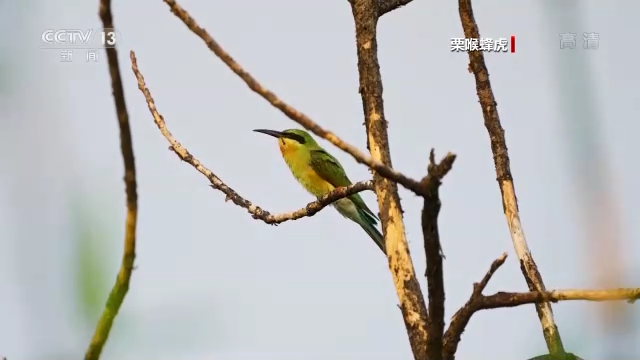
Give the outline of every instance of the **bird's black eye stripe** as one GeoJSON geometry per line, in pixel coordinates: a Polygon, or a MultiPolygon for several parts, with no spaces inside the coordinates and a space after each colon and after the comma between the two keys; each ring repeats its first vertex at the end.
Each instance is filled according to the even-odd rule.
{"type": "Polygon", "coordinates": [[[289,133],[285,133],[284,136],[301,144],[305,144],[306,142],[305,138],[302,136],[297,134],[289,133]]]}

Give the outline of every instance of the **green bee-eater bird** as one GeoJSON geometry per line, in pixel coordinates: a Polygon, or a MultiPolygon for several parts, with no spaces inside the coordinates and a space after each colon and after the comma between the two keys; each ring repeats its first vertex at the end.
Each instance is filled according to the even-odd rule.
{"type": "MultiPolygon", "coordinates": [[[[338,160],[326,151],[305,131],[297,129],[291,129],[280,131],[257,129],[253,131],[277,137],[281,153],[292,174],[303,187],[313,195],[319,198],[339,187],[346,187],[352,184],[338,160]]],[[[367,206],[359,194],[355,194],[346,198],[340,199],[332,204],[340,214],[360,225],[382,251],[386,254],[383,236],[376,227],[379,219],[367,206]]]]}

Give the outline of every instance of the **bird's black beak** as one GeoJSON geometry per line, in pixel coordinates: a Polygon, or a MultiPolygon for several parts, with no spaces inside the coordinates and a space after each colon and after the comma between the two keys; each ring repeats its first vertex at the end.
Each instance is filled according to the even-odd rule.
{"type": "Polygon", "coordinates": [[[284,134],[281,132],[273,130],[263,129],[255,129],[254,132],[262,133],[268,135],[278,138],[281,138],[284,134]]]}

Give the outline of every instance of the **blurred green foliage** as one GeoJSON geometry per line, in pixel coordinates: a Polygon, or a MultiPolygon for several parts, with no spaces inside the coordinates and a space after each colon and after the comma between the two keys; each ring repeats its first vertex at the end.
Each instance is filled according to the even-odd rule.
{"type": "Polygon", "coordinates": [[[70,225],[73,233],[76,253],[74,268],[76,287],[76,298],[77,310],[82,316],[86,325],[94,326],[103,308],[111,285],[110,280],[116,274],[117,268],[110,271],[107,265],[109,257],[107,245],[108,231],[98,215],[94,215],[88,208],[86,202],[74,201],[71,210],[72,217],[70,225]]]}

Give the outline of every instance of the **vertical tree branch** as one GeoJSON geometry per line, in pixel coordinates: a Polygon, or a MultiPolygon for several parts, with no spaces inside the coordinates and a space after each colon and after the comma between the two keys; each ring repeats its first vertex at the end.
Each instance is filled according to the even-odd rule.
{"type": "MultiPolygon", "coordinates": [[[[124,163],[125,173],[124,179],[126,190],[126,201],[127,211],[125,227],[124,249],[120,267],[116,281],[109,295],[105,306],[85,355],[85,360],[98,360],[107,340],[114,320],[120,309],[128,290],[135,257],[136,232],[138,204],[136,173],[131,133],[117,55],[116,48],[106,48],[106,50],[114,100],[118,119],[122,155],[124,163]]],[[[99,14],[105,28],[114,28],[110,0],[101,0],[99,14]]]]}
{"type": "MultiPolygon", "coordinates": [[[[425,304],[410,255],[406,237],[401,206],[396,184],[374,172],[374,187],[376,192],[389,264],[415,360],[427,360],[427,328],[428,318],[425,304]]],[[[377,47],[376,30],[378,18],[377,0],[355,0],[351,3],[355,23],[360,89],[367,131],[367,144],[373,158],[390,167],[392,167],[387,132],[387,121],[385,120],[382,94],[383,90],[377,55],[377,47]]]]}
{"type": "MultiPolygon", "coordinates": [[[[502,194],[503,208],[515,250],[520,262],[520,266],[530,291],[542,292],[546,291],[543,281],[528,247],[521,223],[518,208],[504,132],[500,122],[497,106],[490,82],[487,68],[484,61],[483,53],[479,51],[468,52],[470,63],[469,67],[474,74],[477,92],[483,115],[486,128],[489,134],[494,160],[498,183],[502,194]]],[[[544,303],[536,304],[536,309],[542,326],[545,339],[550,354],[557,356],[565,355],[565,351],[554,318],[550,303],[544,303]]],[[[459,0],[459,14],[466,38],[480,38],[478,27],[473,14],[471,0],[459,0]]]]}
{"type": "Polygon", "coordinates": [[[426,192],[424,199],[421,219],[426,262],[426,270],[425,275],[427,279],[428,293],[428,308],[429,320],[427,350],[428,360],[441,360],[443,352],[443,342],[445,307],[445,294],[443,272],[443,255],[439,234],[437,221],[441,206],[439,195],[439,188],[445,175],[452,169],[456,156],[450,153],[446,155],[440,163],[436,163],[434,150],[431,150],[429,159],[428,174],[421,182],[426,192]]]}

